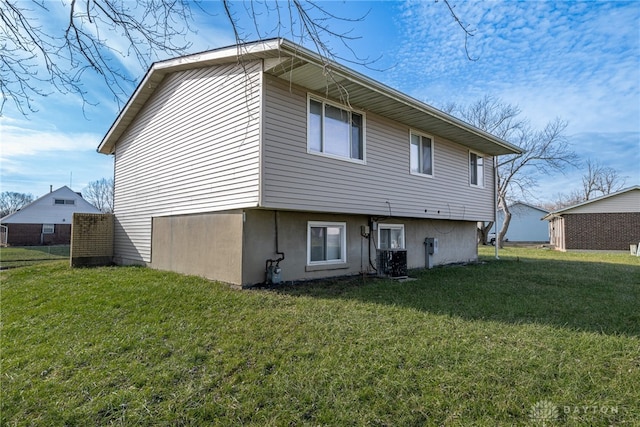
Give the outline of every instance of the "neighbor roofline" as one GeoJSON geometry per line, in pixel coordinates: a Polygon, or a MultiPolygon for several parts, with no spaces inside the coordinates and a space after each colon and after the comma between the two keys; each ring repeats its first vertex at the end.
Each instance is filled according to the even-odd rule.
{"type": "Polygon", "coordinates": [[[542,218],[544,220],[559,216],[567,211],[586,205],[612,197],[631,191],[636,190],[640,190],[640,185],[635,185],[618,191],[616,192],[601,196],[582,202],[551,212],[542,218]]]}

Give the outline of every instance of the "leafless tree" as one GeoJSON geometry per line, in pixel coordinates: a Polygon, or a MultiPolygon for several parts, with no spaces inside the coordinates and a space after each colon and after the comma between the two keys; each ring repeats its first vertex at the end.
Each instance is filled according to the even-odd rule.
{"type": "Polygon", "coordinates": [[[114,182],[113,178],[106,179],[105,177],[101,179],[90,183],[82,191],[83,197],[101,211],[105,213],[114,213],[114,182]]]}
{"type": "Polygon", "coordinates": [[[554,201],[547,204],[545,208],[551,211],[560,209],[593,199],[595,197],[606,195],[616,192],[624,188],[626,182],[626,178],[621,176],[616,170],[610,167],[601,165],[598,161],[589,159],[584,163],[585,171],[581,178],[581,185],[580,189],[575,189],[568,193],[561,193],[557,194],[554,201]]]}
{"type": "MultiPolygon", "coordinates": [[[[564,121],[557,119],[551,121],[541,130],[533,129],[527,119],[520,117],[521,112],[518,107],[505,103],[494,97],[486,96],[478,101],[466,107],[448,106],[449,111],[471,124],[518,146],[523,150],[523,154],[499,156],[497,163],[497,180],[498,208],[504,212],[504,221],[496,237],[497,244],[501,246],[507,233],[512,215],[509,209],[509,202],[514,201],[516,195],[523,197],[531,196],[537,184],[536,173],[549,174],[562,172],[566,166],[574,165],[578,156],[571,151],[564,133],[567,125],[564,121]]],[[[489,231],[485,224],[485,232],[489,231]]]]}
{"type": "MultiPolygon", "coordinates": [[[[135,2],[125,2],[118,0],[72,0],[56,3],[39,0],[3,0],[0,4],[0,38],[2,45],[0,56],[0,85],[3,95],[0,114],[9,100],[24,114],[36,111],[35,98],[47,95],[55,91],[77,95],[86,103],[92,103],[82,79],[91,72],[100,77],[119,105],[127,98],[134,79],[118,64],[122,59],[133,56],[145,70],[156,59],[189,53],[189,36],[196,33],[194,16],[195,8],[204,13],[204,2],[184,0],[139,0],[135,2]],[[54,9],[58,10],[62,6],[68,16],[66,26],[56,33],[35,18],[54,9]],[[123,47],[119,48],[113,38],[124,40],[123,47]]],[[[298,0],[283,2],[262,2],[256,1],[236,2],[221,0],[237,42],[281,34],[287,27],[294,37],[312,42],[319,51],[329,58],[336,58],[335,52],[328,47],[327,39],[333,37],[347,44],[354,37],[347,33],[334,32],[328,24],[329,20],[353,21],[333,14],[314,2],[298,0]],[[261,19],[275,14],[278,18],[277,27],[262,31],[261,19]],[[248,19],[252,28],[245,30],[243,25],[248,19]]]]}
{"type": "Polygon", "coordinates": [[[586,170],[582,178],[582,200],[586,201],[598,196],[606,195],[618,191],[623,188],[626,182],[625,178],[620,176],[618,172],[613,168],[601,165],[598,161],[588,159],[586,162],[586,170]]]}
{"type": "Polygon", "coordinates": [[[541,207],[546,210],[551,212],[557,210],[583,202],[584,200],[581,190],[575,189],[568,193],[559,193],[555,195],[552,201],[545,202],[541,207]]]}
{"type": "Polygon", "coordinates": [[[33,195],[29,194],[14,192],[5,191],[5,192],[0,193],[0,218],[2,218],[17,211],[34,200],[33,195]]]}
{"type": "Polygon", "coordinates": [[[9,99],[23,114],[35,110],[34,97],[46,96],[54,91],[79,95],[85,103],[91,101],[82,82],[87,73],[92,72],[102,79],[117,101],[122,101],[123,95],[128,92],[126,85],[134,82],[118,64],[119,60],[132,55],[142,64],[146,64],[164,54],[173,55],[185,52],[191,44],[179,41],[183,35],[191,31],[192,13],[188,0],[163,1],[159,0],[146,0],[134,2],[124,2],[117,0],[91,0],[54,3],[43,0],[3,0],[0,4],[0,39],[2,43],[0,85],[3,95],[0,113],[9,99]],[[54,30],[46,28],[46,24],[37,20],[37,16],[59,10],[60,6],[64,8],[68,17],[66,27],[54,30]],[[114,43],[113,36],[123,36],[128,42],[121,51],[114,43]]]}
{"type": "MultiPolygon", "coordinates": [[[[9,100],[24,116],[37,110],[36,99],[57,92],[79,96],[85,105],[94,103],[84,83],[86,78],[92,75],[99,78],[120,106],[127,99],[137,78],[132,76],[119,64],[128,57],[134,57],[143,69],[147,69],[151,62],[166,57],[180,56],[189,53],[192,44],[188,41],[197,31],[195,15],[207,14],[207,2],[200,0],[140,0],[132,2],[117,0],[62,0],[58,2],[43,0],[1,0],[0,5],[0,88],[2,95],[0,102],[0,116],[9,100]],[[61,11],[68,17],[63,28],[47,28],[46,23],[38,21],[38,16],[61,11]]],[[[225,16],[238,43],[273,37],[287,37],[304,45],[312,45],[323,58],[369,65],[378,59],[360,58],[351,47],[351,42],[357,38],[350,29],[343,31],[335,30],[337,22],[352,24],[364,20],[366,16],[347,17],[348,11],[340,16],[331,12],[325,4],[308,0],[264,1],[252,0],[237,1],[221,0],[225,16]],[[333,42],[344,45],[351,54],[350,58],[339,56],[333,42]]],[[[465,34],[465,49],[468,57],[467,40],[476,32],[459,18],[449,0],[443,1],[465,34]]]]}

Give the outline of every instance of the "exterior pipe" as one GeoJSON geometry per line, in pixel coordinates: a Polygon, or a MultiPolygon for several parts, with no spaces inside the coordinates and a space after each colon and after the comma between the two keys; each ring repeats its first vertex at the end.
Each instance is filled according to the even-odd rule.
{"type": "Polygon", "coordinates": [[[495,245],[495,259],[499,260],[499,247],[500,243],[498,240],[498,168],[497,157],[493,155],[494,173],[494,220],[495,240],[496,238],[495,245]]]}

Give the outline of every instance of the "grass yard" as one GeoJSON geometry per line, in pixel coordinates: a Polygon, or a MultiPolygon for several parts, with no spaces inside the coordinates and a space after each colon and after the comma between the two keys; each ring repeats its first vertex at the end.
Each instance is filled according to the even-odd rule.
{"type": "Polygon", "coordinates": [[[68,261],[70,254],[70,245],[54,245],[50,246],[35,246],[13,247],[0,247],[0,268],[9,268],[25,266],[45,261],[67,259],[68,261]]]}
{"type": "Polygon", "coordinates": [[[492,259],[493,248],[481,248],[482,263],[414,272],[415,281],[403,282],[366,278],[309,283],[268,290],[240,291],[203,279],[133,267],[72,269],[63,261],[3,271],[1,293],[2,324],[1,425],[97,425],[406,426],[552,426],[640,426],[640,259],[629,255],[578,254],[516,248],[503,249],[500,262],[492,259]]]}

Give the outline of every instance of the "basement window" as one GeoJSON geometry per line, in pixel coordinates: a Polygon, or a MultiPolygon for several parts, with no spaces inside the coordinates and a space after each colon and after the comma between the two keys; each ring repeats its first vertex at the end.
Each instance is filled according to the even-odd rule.
{"type": "Polygon", "coordinates": [[[325,222],[309,221],[307,229],[307,265],[315,265],[341,263],[346,263],[346,223],[340,222],[325,222]]]}
{"type": "Polygon", "coordinates": [[[405,249],[404,228],[404,224],[378,224],[378,249],[386,250],[393,249],[405,249]]]}

